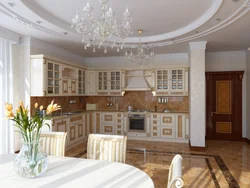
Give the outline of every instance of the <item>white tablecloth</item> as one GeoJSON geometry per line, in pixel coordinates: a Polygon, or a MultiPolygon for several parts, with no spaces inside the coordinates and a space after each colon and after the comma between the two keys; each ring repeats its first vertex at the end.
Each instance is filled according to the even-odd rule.
{"type": "Polygon", "coordinates": [[[79,187],[88,188],[151,188],[155,187],[150,177],[145,173],[137,168],[126,164],[104,161],[92,160],[75,158],[65,157],[57,157],[49,156],[49,166],[46,172],[42,175],[36,178],[32,179],[26,179],[19,176],[16,173],[13,169],[13,161],[16,155],[0,155],[0,188],[24,187],[25,188],[30,187],[34,188],[35,187],[43,188],[68,187],[75,188],[79,187]]]}

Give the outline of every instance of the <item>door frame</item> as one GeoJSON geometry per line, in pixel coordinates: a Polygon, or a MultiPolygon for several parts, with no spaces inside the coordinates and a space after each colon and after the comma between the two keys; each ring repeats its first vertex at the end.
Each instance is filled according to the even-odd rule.
{"type": "Polygon", "coordinates": [[[214,75],[231,75],[233,76],[235,81],[234,90],[232,94],[233,98],[231,99],[234,100],[235,107],[238,110],[234,110],[234,114],[232,114],[233,120],[233,122],[234,126],[237,122],[236,132],[233,139],[231,140],[237,141],[241,141],[242,139],[242,82],[244,71],[219,71],[217,72],[205,72],[206,78],[206,139],[211,140],[215,140],[213,139],[220,140],[225,140],[225,139],[222,135],[220,139],[215,135],[210,135],[212,134],[211,129],[212,128],[208,126],[212,123],[211,114],[212,110],[213,112],[212,105],[209,106],[208,103],[213,101],[212,96],[213,98],[213,91],[215,88],[214,86],[213,89],[207,90],[208,87],[212,88],[212,82],[209,82],[209,79],[214,75]]]}

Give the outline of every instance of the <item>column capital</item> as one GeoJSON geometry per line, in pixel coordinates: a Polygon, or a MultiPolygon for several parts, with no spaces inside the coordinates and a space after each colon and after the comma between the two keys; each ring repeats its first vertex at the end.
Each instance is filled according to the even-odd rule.
{"type": "Polygon", "coordinates": [[[189,42],[189,48],[191,51],[194,50],[205,50],[206,48],[207,41],[200,41],[196,42],[189,42]]]}

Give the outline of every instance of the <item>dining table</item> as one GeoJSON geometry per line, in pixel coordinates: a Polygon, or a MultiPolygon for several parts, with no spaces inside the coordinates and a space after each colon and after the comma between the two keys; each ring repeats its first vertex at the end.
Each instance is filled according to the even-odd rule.
{"type": "Polygon", "coordinates": [[[154,184],[152,180],[146,173],[139,169],[133,166],[127,164],[115,162],[111,162],[102,160],[94,160],[78,158],[68,157],[61,157],[49,156],[49,162],[47,170],[45,173],[37,177],[30,179],[19,176],[15,171],[13,167],[13,162],[16,156],[15,154],[2,154],[0,157],[0,188],[30,188],[28,187],[37,188],[47,188],[66,187],[73,188],[77,187],[90,188],[154,188],[154,184]]]}

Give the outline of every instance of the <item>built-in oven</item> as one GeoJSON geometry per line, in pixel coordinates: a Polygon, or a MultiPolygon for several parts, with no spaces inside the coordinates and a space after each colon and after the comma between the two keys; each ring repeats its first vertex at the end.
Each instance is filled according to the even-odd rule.
{"type": "Polygon", "coordinates": [[[147,115],[143,114],[129,114],[128,117],[129,121],[128,122],[128,131],[131,132],[144,132],[142,133],[146,132],[145,129],[145,116],[147,115]]]}

